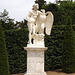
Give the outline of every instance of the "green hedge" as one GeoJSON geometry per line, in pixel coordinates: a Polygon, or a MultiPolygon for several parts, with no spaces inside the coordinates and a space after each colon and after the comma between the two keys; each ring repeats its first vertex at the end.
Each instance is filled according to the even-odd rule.
{"type": "Polygon", "coordinates": [[[24,46],[25,48],[27,43],[28,37],[27,38],[28,34],[27,36],[28,33],[26,29],[21,29],[23,30],[16,30],[8,31],[4,32],[6,33],[6,41],[8,52],[9,59],[10,71],[12,73],[21,73],[26,71],[26,64],[27,66],[26,62],[27,58],[26,59],[27,55],[26,52],[23,48],[24,46]]]}
{"type": "MultiPolygon", "coordinates": [[[[25,29],[16,30],[10,31],[6,31],[6,42],[9,55],[10,72],[13,73],[24,73],[26,70],[26,64],[27,66],[26,62],[27,58],[25,57],[27,57],[27,53],[26,52],[23,48],[24,47],[26,47],[28,40],[28,31],[25,27],[25,29]]],[[[63,39],[63,34],[65,30],[65,28],[64,30],[65,25],[58,25],[60,26],[56,25],[54,26],[53,26],[51,35],[49,36],[46,35],[45,38],[45,44],[47,48],[48,46],[48,49],[45,53],[45,68],[46,72],[48,70],[52,70],[61,68],[61,64],[62,60],[61,61],[62,56],[63,42],[64,37],[63,39]]],[[[73,28],[75,31],[75,28],[73,24],[73,28]]]]}
{"type": "Polygon", "coordinates": [[[71,18],[69,16],[67,19],[67,23],[68,23],[65,28],[66,31],[64,33],[64,39],[63,46],[62,59],[62,68],[64,72],[72,73],[75,72],[75,44],[74,37],[75,39],[74,35],[75,35],[73,31],[73,29],[71,23],[71,18]]]}
{"type": "Polygon", "coordinates": [[[8,59],[6,47],[5,38],[2,26],[1,27],[1,22],[0,24],[0,75],[9,75],[9,68],[8,59]]]}
{"type": "Polygon", "coordinates": [[[52,28],[52,32],[50,36],[47,36],[46,34],[45,41],[46,47],[48,47],[48,49],[45,53],[45,62],[46,60],[45,65],[45,70],[52,70],[61,68],[61,61],[62,55],[63,41],[63,36],[64,30],[63,32],[64,28],[64,25],[60,26],[55,26],[52,28]]]}

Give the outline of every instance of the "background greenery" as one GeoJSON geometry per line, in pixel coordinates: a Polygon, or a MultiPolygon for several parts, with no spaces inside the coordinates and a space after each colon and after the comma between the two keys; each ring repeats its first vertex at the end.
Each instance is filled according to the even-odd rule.
{"type": "Polygon", "coordinates": [[[1,21],[0,24],[0,75],[9,75],[9,70],[8,57],[6,46],[5,39],[5,37],[3,29],[1,25],[1,21]]]}
{"type": "Polygon", "coordinates": [[[68,16],[67,19],[67,23],[65,27],[65,31],[64,36],[63,45],[62,58],[62,70],[65,72],[72,73],[70,72],[75,72],[75,39],[74,41],[75,36],[74,38],[75,35],[73,31],[72,27],[71,23],[72,25],[71,17],[68,16]]]}
{"type": "Polygon", "coordinates": [[[27,57],[26,59],[27,55],[26,52],[23,48],[24,46],[25,48],[27,43],[28,37],[27,38],[28,34],[27,29],[23,29],[19,30],[11,30],[13,31],[9,30],[5,32],[6,36],[6,45],[7,47],[9,60],[10,70],[11,73],[22,73],[26,71],[26,63],[27,57]]]}
{"type": "MultiPolygon", "coordinates": [[[[28,36],[27,38],[28,34],[28,31],[26,27],[25,29],[15,30],[11,30],[13,31],[9,30],[5,32],[6,36],[6,42],[8,53],[9,58],[10,72],[13,73],[24,73],[26,70],[26,62],[27,58],[26,58],[27,56],[26,51],[22,48],[26,46],[28,41],[28,36]]],[[[45,69],[46,71],[51,70],[57,69],[61,68],[62,60],[61,61],[62,55],[63,45],[63,41],[64,37],[63,34],[65,30],[65,25],[59,25],[61,26],[57,25],[55,26],[53,26],[51,35],[49,36],[46,35],[45,38],[45,44],[47,48],[48,46],[48,49],[45,53],[45,69]]],[[[75,25],[73,25],[73,28],[75,28],[75,25]]]]}

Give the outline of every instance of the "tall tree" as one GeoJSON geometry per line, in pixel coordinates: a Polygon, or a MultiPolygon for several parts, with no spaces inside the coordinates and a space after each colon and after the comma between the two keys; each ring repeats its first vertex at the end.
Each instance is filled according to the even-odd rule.
{"type": "Polygon", "coordinates": [[[62,62],[62,68],[64,72],[69,72],[67,73],[75,72],[75,44],[73,32],[72,26],[72,22],[71,17],[67,17],[67,22],[66,20],[67,23],[66,28],[64,29],[66,29],[64,34],[64,38],[63,49],[62,62]]]}
{"type": "Polygon", "coordinates": [[[8,57],[6,49],[5,38],[4,37],[4,33],[0,22],[0,75],[9,75],[9,70],[8,57]]]}
{"type": "Polygon", "coordinates": [[[5,8],[3,12],[1,12],[0,17],[1,23],[2,21],[2,26],[4,30],[10,30],[14,28],[14,19],[9,18],[8,14],[9,16],[9,14],[6,10],[5,8]]]}
{"type": "Polygon", "coordinates": [[[46,1],[44,0],[37,0],[34,2],[39,4],[39,11],[42,7],[42,6],[46,4],[46,1]]]}
{"type": "Polygon", "coordinates": [[[20,22],[16,21],[16,23],[14,27],[16,29],[20,29],[27,28],[27,20],[24,19],[24,20],[20,22]]]}

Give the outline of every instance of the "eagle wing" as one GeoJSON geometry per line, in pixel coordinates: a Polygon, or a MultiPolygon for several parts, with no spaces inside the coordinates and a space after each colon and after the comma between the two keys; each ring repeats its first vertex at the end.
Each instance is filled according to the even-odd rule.
{"type": "Polygon", "coordinates": [[[46,30],[46,34],[49,35],[51,34],[51,31],[54,19],[53,14],[50,12],[48,12],[48,14],[46,18],[45,24],[46,30]]]}

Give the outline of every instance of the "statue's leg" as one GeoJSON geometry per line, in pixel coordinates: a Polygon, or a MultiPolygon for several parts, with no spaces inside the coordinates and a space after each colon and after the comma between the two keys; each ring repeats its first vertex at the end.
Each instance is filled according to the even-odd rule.
{"type": "Polygon", "coordinates": [[[35,35],[35,24],[33,24],[33,35],[35,35]]]}
{"type": "Polygon", "coordinates": [[[31,33],[29,33],[29,44],[32,44],[31,40],[32,38],[31,37],[31,33]]]}
{"type": "Polygon", "coordinates": [[[32,41],[32,34],[31,36],[32,32],[32,23],[30,23],[28,24],[29,34],[29,44],[32,44],[31,39],[32,41]]]}
{"type": "Polygon", "coordinates": [[[33,22],[32,26],[32,30],[33,40],[33,44],[35,44],[35,24],[33,22]]]}

